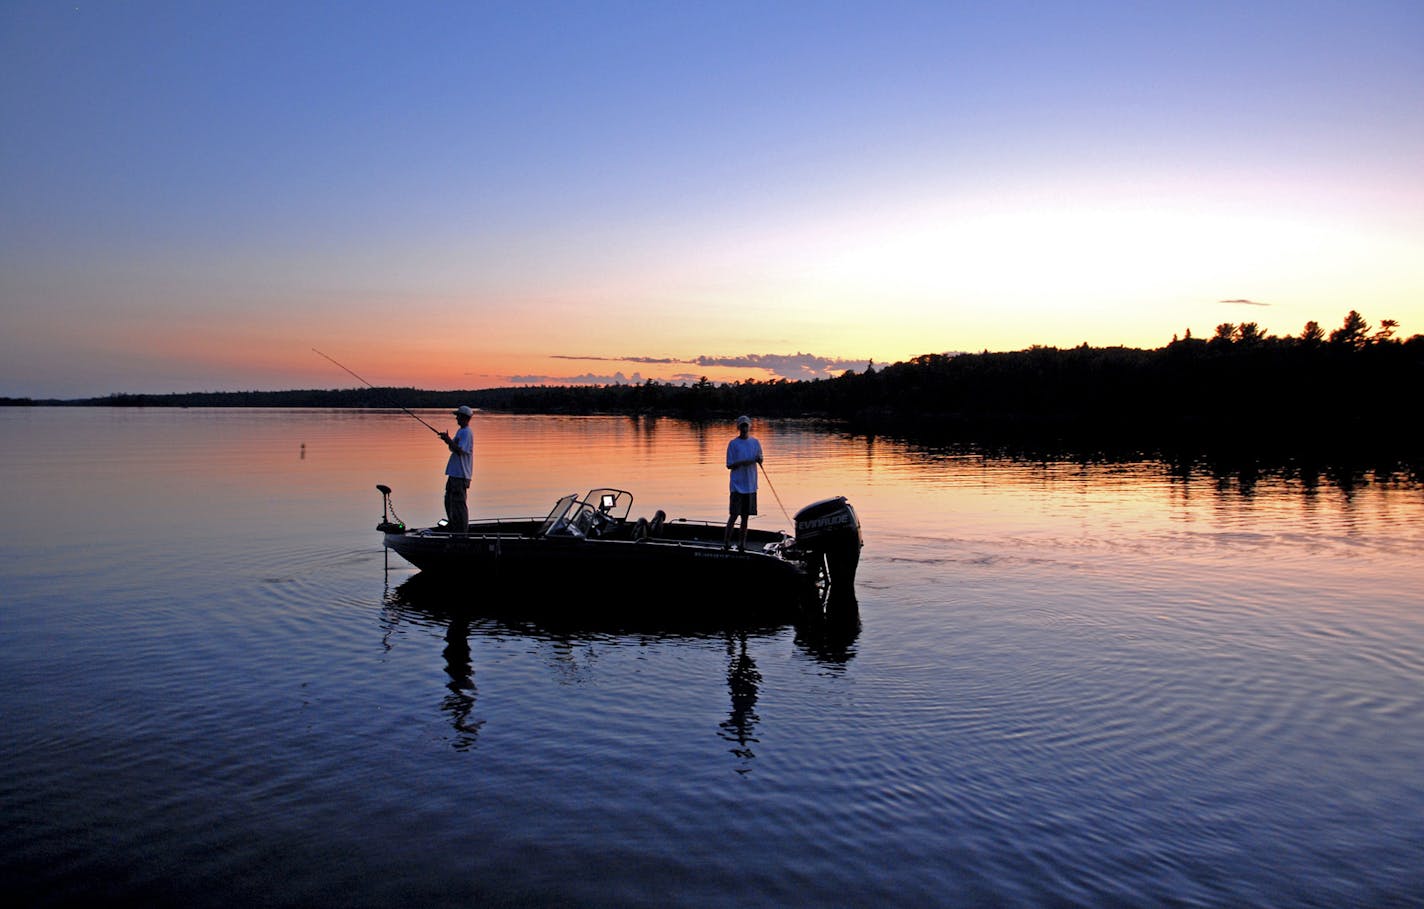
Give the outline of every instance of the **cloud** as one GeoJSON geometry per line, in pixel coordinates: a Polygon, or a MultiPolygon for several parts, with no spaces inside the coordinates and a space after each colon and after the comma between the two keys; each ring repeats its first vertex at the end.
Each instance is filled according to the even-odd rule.
{"type": "MultiPolygon", "coordinates": [[[[518,375],[506,377],[508,382],[515,385],[594,385],[643,384],[643,378],[640,373],[634,372],[631,377],[625,376],[623,372],[618,371],[609,376],[590,373],[574,376],[518,375]]],[[[561,359],[584,359],[564,357],[561,359]]]]}
{"type": "Polygon", "coordinates": [[[549,358],[557,359],[611,362],[626,362],[650,364],[663,364],[686,363],[693,361],[666,358],[642,357],[637,356],[627,357],[614,357],[587,355],[570,355],[554,354],[549,358]]]}
{"type": "Polygon", "coordinates": [[[1230,299],[1218,301],[1223,304],[1240,305],[1262,307],[1270,307],[1271,303],[1260,302],[1248,299],[1230,299]]]}
{"type": "Polygon", "coordinates": [[[823,357],[799,352],[794,354],[748,354],[739,356],[703,355],[688,359],[635,356],[613,357],[590,355],[585,356],[557,354],[552,357],[557,359],[666,365],[678,364],[704,367],[724,367],[765,370],[780,378],[793,379],[811,379],[832,377],[850,369],[862,368],[869,362],[866,358],[851,359],[823,357]]]}
{"type": "Polygon", "coordinates": [[[741,357],[698,357],[696,363],[703,366],[726,366],[765,369],[780,377],[795,379],[822,378],[837,375],[848,369],[863,368],[869,361],[864,358],[855,359],[829,358],[799,352],[793,355],[748,355],[741,357]]]}

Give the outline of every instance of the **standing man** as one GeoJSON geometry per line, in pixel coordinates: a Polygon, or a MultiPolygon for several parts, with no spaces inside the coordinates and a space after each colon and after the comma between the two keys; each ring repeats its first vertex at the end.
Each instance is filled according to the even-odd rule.
{"type": "Polygon", "coordinates": [[[469,425],[473,412],[469,406],[463,405],[453,412],[460,427],[453,438],[446,432],[440,432],[439,436],[447,445],[450,455],[445,472],[447,477],[444,504],[450,533],[468,534],[469,518],[467,496],[473,473],[473,435],[469,425]]]}
{"type": "Polygon", "coordinates": [[[733,528],[739,516],[741,521],[739,550],[745,551],[749,515],[757,514],[756,498],[758,482],[758,466],[764,461],[760,441],[750,435],[751,420],[745,415],[737,418],[738,436],[730,441],[727,448],[726,465],[730,472],[730,493],[729,516],[724,535],[724,549],[730,549],[733,528]]]}

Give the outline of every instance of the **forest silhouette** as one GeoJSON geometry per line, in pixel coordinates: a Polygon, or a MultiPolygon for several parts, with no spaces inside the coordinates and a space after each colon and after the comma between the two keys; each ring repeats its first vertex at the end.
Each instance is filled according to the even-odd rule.
{"type": "Polygon", "coordinates": [[[1424,386],[1424,334],[1399,340],[1396,321],[1383,320],[1377,330],[1354,310],[1330,333],[1311,321],[1296,336],[1271,336],[1255,322],[1221,323],[1210,338],[1194,338],[1189,330],[1159,349],[1034,346],[1020,351],[922,355],[906,361],[815,380],[755,380],[677,384],[654,381],[596,386],[535,386],[449,391],[394,387],[321,390],[128,394],[64,401],[0,400],[4,404],[365,408],[470,406],[510,412],[573,414],[611,413],[713,420],[745,412],[761,417],[815,417],[839,421],[855,432],[895,434],[923,439],[1135,447],[1237,447],[1275,450],[1372,449],[1414,456],[1419,451],[1420,388],[1424,386]]]}

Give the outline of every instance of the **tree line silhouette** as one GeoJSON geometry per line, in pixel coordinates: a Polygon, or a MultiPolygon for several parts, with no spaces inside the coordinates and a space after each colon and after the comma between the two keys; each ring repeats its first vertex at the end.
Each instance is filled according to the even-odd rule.
{"type": "Polygon", "coordinates": [[[984,436],[1050,435],[1070,440],[1135,440],[1171,444],[1198,442],[1295,445],[1306,440],[1412,444],[1421,415],[1418,391],[1424,384],[1424,336],[1396,339],[1397,323],[1386,319],[1377,332],[1355,311],[1349,312],[1340,328],[1327,334],[1313,321],[1296,336],[1271,336],[1255,322],[1220,324],[1210,339],[1193,338],[1190,331],[1160,349],[1035,347],[1016,352],[953,356],[930,355],[884,368],[874,375],[843,376],[839,415],[862,425],[984,436]]]}
{"type": "Polygon", "coordinates": [[[1313,321],[1295,336],[1271,336],[1255,322],[1221,323],[1210,338],[1194,338],[1189,330],[1159,349],[1034,346],[1020,351],[922,355],[907,361],[816,380],[755,380],[677,384],[656,382],[594,386],[537,386],[451,391],[408,388],[136,394],[66,401],[0,400],[4,404],[38,403],[119,406],[195,406],[363,408],[476,406],[484,409],[532,413],[619,413],[709,419],[749,413],[763,417],[810,416],[843,421],[855,430],[947,439],[1032,439],[1149,445],[1236,444],[1257,446],[1366,445],[1417,450],[1421,410],[1419,390],[1424,386],[1424,334],[1398,339],[1398,322],[1384,319],[1377,330],[1354,310],[1329,334],[1313,321]]]}

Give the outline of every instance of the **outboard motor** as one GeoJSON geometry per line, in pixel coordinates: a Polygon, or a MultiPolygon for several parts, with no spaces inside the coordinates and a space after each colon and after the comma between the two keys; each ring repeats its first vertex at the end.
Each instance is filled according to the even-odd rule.
{"type": "Polygon", "coordinates": [[[824,557],[832,588],[841,597],[853,596],[854,582],[863,543],[860,524],[855,510],[842,495],[820,501],[802,508],[794,517],[796,547],[824,557]]]}

